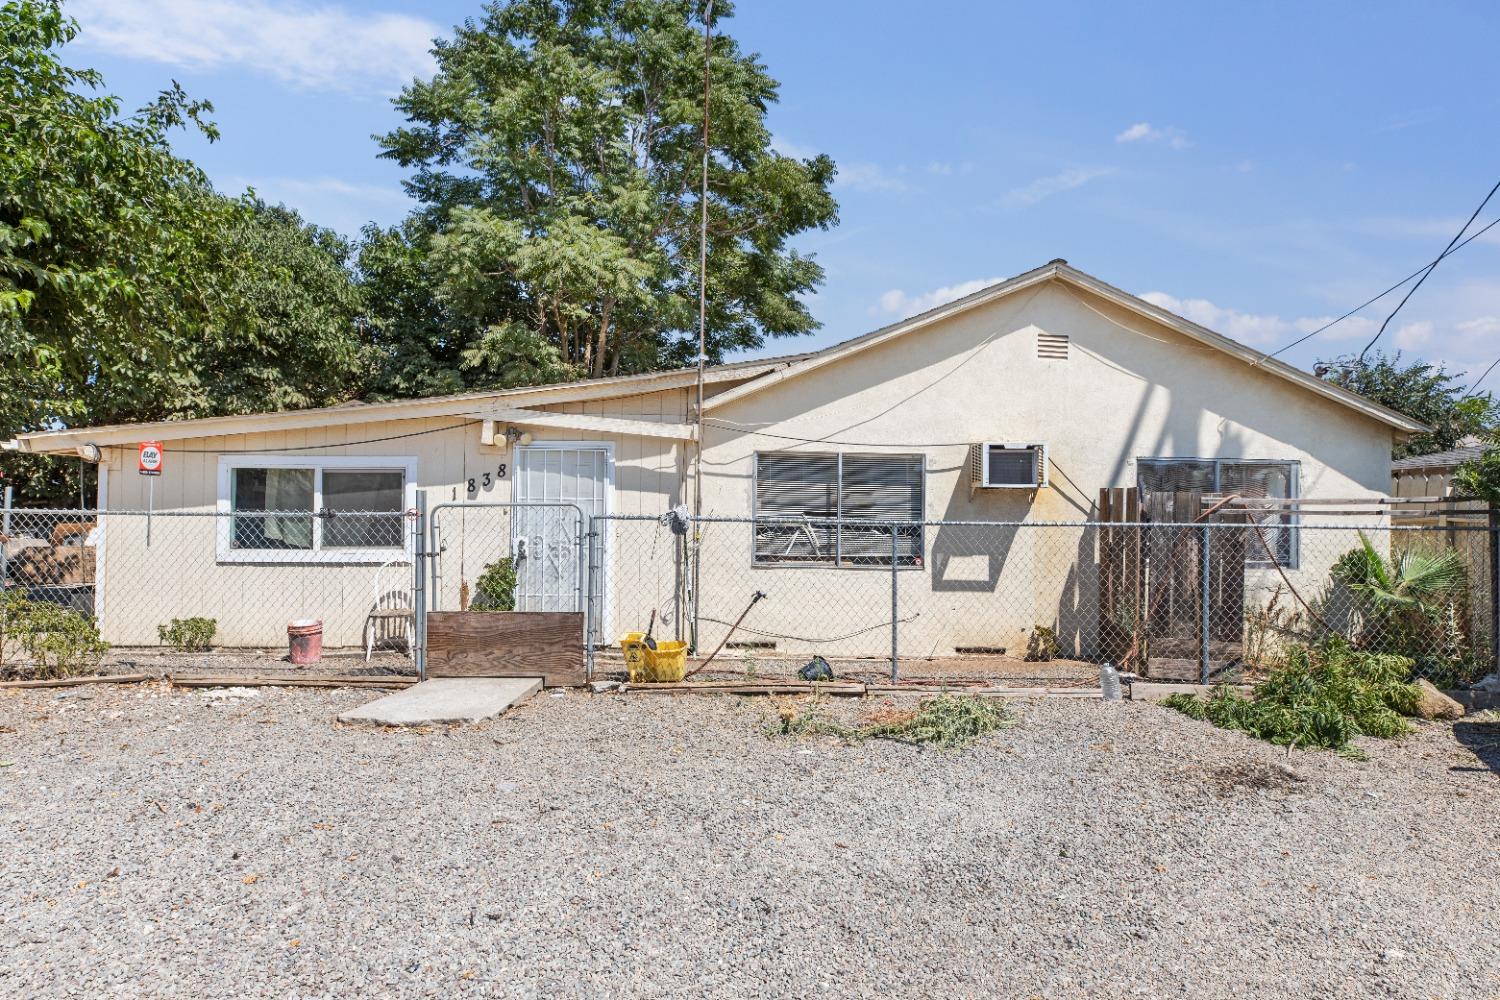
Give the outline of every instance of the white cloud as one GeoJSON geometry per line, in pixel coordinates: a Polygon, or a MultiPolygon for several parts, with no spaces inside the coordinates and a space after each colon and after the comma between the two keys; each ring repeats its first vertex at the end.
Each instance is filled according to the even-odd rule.
{"type": "MultiPolygon", "coordinates": [[[[1374,216],[1356,220],[1349,224],[1349,229],[1354,232],[1384,238],[1432,241],[1435,245],[1430,248],[1433,256],[1457,233],[1467,220],[1463,217],[1374,216]]],[[[1475,244],[1500,245],[1500,225],[1474,240],[1475,244]]],[[[1486,221],[1481,219],[1470,225],[1465,234],[1465,238],[1473,236],[1483,227],[1486,221]]]]}
{"type": "MultiPolygon", "coordinates": [[[[837,170],[834,182],[835,186],[863,192],[891,192],[908,190],[910,186],[905,178],[906,170],[904,166],[889,168],[868,161],[845,161],[834,157],[837,170]]],[[[775,135],[770,144],[772,149],[784,156],[800,159],[811,159],[819,153],[812,148],[775,135]]]]}
{"type": "Polygon", "coordinates": [[[335,177],[295,178],[279,178],[247,179],[242,181],[243,186],[253,187],[261,198],[268,201],[292,201],[300,198],[333,196],[369,202],[405,203],[408,199],[403,189],[396,186],[349,182],[335,177]]]}
{"type": "Polygon", "coordinates": [[[330,4],[312,5],[283,0],[78,0],[68,8],[82,26],[79,41],[98,49],[129,58],[148,60],[191,70],[243,68],[300,88],[356,92],[374,89],[390,94],[413,77],[431,74],[434,64],[428,50],[440,27],[423,18],[393,13],[368,13],[330,4]]]}
{"type": "MultiPolygon", "coordinates": [[[[1163,292],[1153,291],[1140,295],[1145,301],[1243,343],[1260,348],[1281,347],[1283,342],[1316,330],[1332,320],[1333,316],[1300,317],[1287,319],[1275,314],[1246,313],[1219,306],[1207,299],[1181,299],[1163,292]]],[[[1373,335],[1378,326],[1368,318],[1356,316],[1345,320],[1318,336],[1329,341],[1346,340],[1373,335]]]]}
{"type": "Polygon", "coordinates": [[[1056,174],[1037,179],[1026,185],[1012,189],[1003,196],[1003,204],[1010,208],[1024,207],[1036,204],[1054,195],[1081,187],[1094,180],[1114,174],[1114,168],[1072,168],[1056,174]]]}
{"type": "Polygon", "coordinates": [[[900,191],[908,190],[909,186],[901,174],[904,172],[900,169],[893,171],[874,163],[854,161],[838,163],[834,185],[865,192],[900,191]]]}
{"type": "Polygon", "coordinates": [[[1183,149],[1193,145],[1185,132],[1173,126],[1157,127],[1147,122],[1138,122],[1130,126],[1115,136],[1115,141],[1122,144],[1137,142],[1166,142],[1172,149],[1183,149]]]}
{"type": "Polygon", "coordinates": [[[1398,350],[1419,352],[1433,341],[1436,331],[1435,323],[1427,320],[1423,320],[1400,325],[1395,331],[1393,338],[1394,345],[1398,350]]]}
{"type": "Polygon", "coordinates": [[[1001,276],[967,281],[915,295],[909,295],[900,289],[890,289],[881,294],[876,306],[870,310],[872,315],[886,315],[894,317],[904,317],[917,314],[963,297],[1006,279],[1001,276]]]}
{"type": "Polygon", "coordinates": [[[232,175],[219,186],[227,192],[234,193],[251,187],[261,199],[271,204],[283,204],[300,212],[306,221],[331,228],[348,236],[355,236],[365,224],[372,221],[382,225],[392,224],[402,218],[414,205],[397,182],[387,185],[353,182],[330,176],[305,178],[279,177],[251,178],[232,175]]]}

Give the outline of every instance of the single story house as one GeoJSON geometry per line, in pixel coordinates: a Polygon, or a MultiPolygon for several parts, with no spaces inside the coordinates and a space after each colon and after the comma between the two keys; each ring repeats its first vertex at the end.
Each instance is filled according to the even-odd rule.
{"type": "MultiPolygon", "coordinates": [[[[331,645],[356,645],[381,579],[409,565],[400,515],[423,493],[437,514],[445,553],[434,562],[432,609],[456,609],[492,561],[507,554],[531,561],[519,584],[522,606],[566,607],[581,571],[565,538],[552,550],[526,552],[526,521],[481,505],[499,502],[569,502],[592,514],[658,516],[701,493],[702,512],[715,518],[782,518],[778,523],[709,525],[704,529],[699,609],[709,645],[757,589],[770,593],[754,621],[787,648],[890,620],[891,559],[898,562],[904,642],[936,655],[968,647],[1018,647],[1035,624],[1050,624],[1069,651],[1087,654],[1092,626],[1085,604],[1087,538],[1077,529],[924,528],[891,536],[890,530],[843,531],[785,522],[789,517],[1031,523],[1087,521],[1102,487],[1221,490],[1313,498],[1385,495],[1391,483],[1392,442],[1426,429],[1415,420],[1303,372],[1055,260],[952,302],[816,353],[712,366],[706,376],[700,485],[696,483],[696,371],[678,370],[571,383],[309,410],[65,430],[22,436],[9,447],[53,455],[100,449],[98,508],[107,512],[156,512],[150,549],[140,514],[103,514],[96,597],[104,635],[116,643],[154,643],[160,622],[195,614],[218,618],[222,645],[268,646],[280,643],[289,618],[321,617],[331,645]],[[362,523],[235,515],[240,511],[389,511],[362,523]],[[160,441],[165,458],[161,476],[138,476],[138,443],[160,441]],[[219,515],[174,522],[177,511],[219,515]]],[[[675,545],[657,523],[612,522],[601,537],[599,637],[604,641],[672,601],[675,545]]],[[[876,629],[840,651],[881,655],[890,640],[876,629]]],[[[1286,537],[1283,561],[1296,570],[1295,543],[1286,537]]]]}

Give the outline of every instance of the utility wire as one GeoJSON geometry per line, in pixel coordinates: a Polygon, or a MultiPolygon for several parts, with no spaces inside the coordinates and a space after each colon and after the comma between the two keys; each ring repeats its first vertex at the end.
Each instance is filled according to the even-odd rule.
{"type": "MultiPolygon", "coordinates": [[[[459,423],[400,434],[368,439],[312,445],[246,449],[203,449],[171,448],[172,452],[178,454],[245,454],[278,453],[315,450],[331,448],[339,448],[411,438],[457,429],[481,422],[477,420],[466,420],[459,423]]],[[[105,448],[122,448],[129,449],[129,445],[106,445],[105,448]]],[[[210,434],[202,434],[196,436],[218,436],[210,434]]]]}
{"type": "Polygon", "coordinates": [[[1459,400],[1461,401],[1472,397],[1477,394],[1479,387],[1497,366],[1500,366],[1500,358],[1496,358],[1485,370],[1478,379],[1471,383],[1468,392],[1459,400]]]}
{"type": "Polygon", "coordinates": [[[1375,335],[1361,351],[1358,357],[1362,361],[1367,353],[1381,337],[1391,322],[1444,258],[1449,254],[1491,199],[1500,189],[1500,181],[1497,181],[1468,219],[1437,259],[1432,262],[1421,276],[1387,317],[1375,335]]]}
{"type": "Polygon", "coordinates": [[[1388,288],[1333,320],[1304,335],[1256,361],[1251,367],[1255,367],[1267,360],[1273,359],[1358,313],[1421,275],[1444,257],[1455,253],[1500,223],[1500,217],[1469,236],[1433,261],[1418,269],[1388,288]]]}

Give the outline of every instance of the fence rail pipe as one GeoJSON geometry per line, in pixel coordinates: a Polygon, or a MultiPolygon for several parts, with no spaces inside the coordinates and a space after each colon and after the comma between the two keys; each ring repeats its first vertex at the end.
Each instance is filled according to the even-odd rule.
{"type": "Polygon", "coordinates": [[[899,528],[893,524],[891,528],[891,571],[890,576],[891,622],[890,677],[892,684],[897,683],[899,671],[898,630],[898,536],[899,528]]]}
{"type": "Polygon", "coordinates": [[[1201,592],[1200,613],[1199,658],[1200,682],[1207,685],[1210,681],[1210,670],[1211,558],[1210,553],[1211,535],[1206,525],[1201,529],[1200,556],[1200,588],[1201,592]]]}

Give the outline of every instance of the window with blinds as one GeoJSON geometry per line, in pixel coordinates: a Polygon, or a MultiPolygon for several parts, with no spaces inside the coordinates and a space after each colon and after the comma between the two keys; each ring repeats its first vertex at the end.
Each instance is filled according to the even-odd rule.
{"type": "Polygon", "coordinates": [[[921,524],[889,524],[893,522],[921,522],[924,511],[924,456],[915,455],[804,454],[803,453],[758,453],[756,458],[754,563],[759,564],[803,563],[842,566],[890,566],[892,559],[892,532],[894,527],[897,566],[921,566],[924,537],[921,524]],[[878,522],[863,526],[859,521],[878,522]]]}
{"type": "MultiPolygon", "coordinates": [[[[1246,499],[1263,498],[1288,499],[1298,497],[1298,464],[1294,461],[1227,459],[1138,459],[1137,464],[1138,487],[1143,493],[1162,492],[1167,493],[1182,492],[1234,494],[1246,499]]],[[[1288,568],[1296,568],[1298,555],[1295,515],[1280,509],[1269,509],[1253,515],[1260,525],[1267,544],[1281,565],[1288,568]]],[[[1272,563],[1258,537],[1252,537],[1247,546],[1247,564],[1269,567],[1272,563]]]]}

